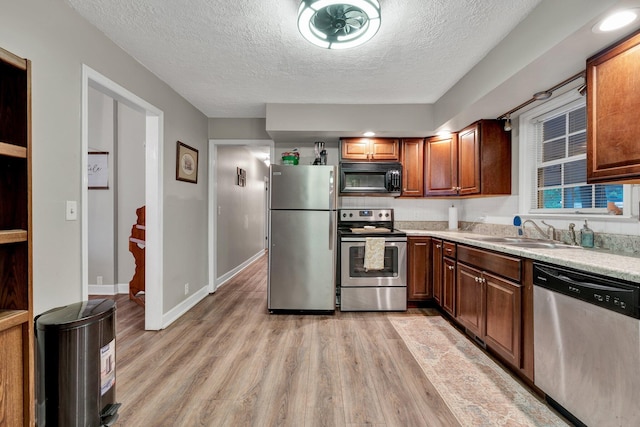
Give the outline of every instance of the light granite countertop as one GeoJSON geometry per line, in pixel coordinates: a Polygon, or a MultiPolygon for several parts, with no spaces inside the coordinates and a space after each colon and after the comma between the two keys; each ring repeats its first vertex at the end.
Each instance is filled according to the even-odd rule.
{"type": "Polygon", "coordinates": [[[640,283],[640,258],[631,254],[621,254],[599,249],[586,249],[581,247],[544,249],[540,248],[523,248],[501,243],[482,241],[476,239],[490,236],[476,233],[459,231],[425,230],[401,229],[409,236],[429,236],[477,247],[509,254],[557,265],[564,266],[633,282],[640,283]]]}

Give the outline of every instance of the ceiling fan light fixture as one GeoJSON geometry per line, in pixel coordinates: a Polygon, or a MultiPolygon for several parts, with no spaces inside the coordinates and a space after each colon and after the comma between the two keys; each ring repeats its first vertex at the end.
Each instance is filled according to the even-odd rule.
{"type": "Polygon", "coordinates": [[[302,0],[298,12],[298,28],[303,37],[314,45],[329,49],[344,49],[354,47],[362,44],[369,40],[376,34],[380,27],[380,6],[378,0],[302,0]]]}

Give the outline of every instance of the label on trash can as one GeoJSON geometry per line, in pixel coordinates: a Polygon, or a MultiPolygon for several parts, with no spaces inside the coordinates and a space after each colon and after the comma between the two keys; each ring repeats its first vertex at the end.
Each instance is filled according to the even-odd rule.
{"type": "Polygon", "coordinates": [[[115,339],[100,349],[101,363],[101,396],[110,390],[115,384],[115,339]]]}

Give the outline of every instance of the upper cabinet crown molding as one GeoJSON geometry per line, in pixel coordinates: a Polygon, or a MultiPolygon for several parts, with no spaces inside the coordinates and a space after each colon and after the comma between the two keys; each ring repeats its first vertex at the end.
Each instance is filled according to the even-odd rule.
{"type": "Polygon", "coordinates": [[[615,44],[606,48],[587,60],[586,65],[587,95],[587,183],[618,182],[640,182],[640,145],[637,140],[640,133],[640,123],[635,116],[640,108],[640,32],[640,29],[615,44]]]}

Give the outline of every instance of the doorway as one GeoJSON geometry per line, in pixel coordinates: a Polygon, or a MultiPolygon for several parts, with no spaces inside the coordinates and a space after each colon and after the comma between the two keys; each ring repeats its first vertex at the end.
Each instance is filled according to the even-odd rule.
{"type": "Polygon", "coordinates": [[[144,143],[145,183],[144,194],[146,209],[146,234],[145,321],[145,330],[158,330],[162,328],[162,274],[162,196],[162,152],[161,147],[163,123],[163,112],[109,79],[87,66],[83,64],[82,75],[82,199],[81,221],[82,235],[82,297],[85,301],[89,295],[89,233],[88,220],[89,204],[88,183],[89,121],[89,87],[136,111],[145,115],[144,143]]]}
{"type": "Polygon", "coordinates": [[[267,207],[266,200],[267,194],[265,177],[268,173],[268,168],[263,162],[260,173],[256,167],[248,171],[247,187],[240,188],[234,185],[234,176],[238,167],[242,168],[243,158],[250,156],[253,161],[264,162],[259,153],[267,153],[271,159],[274,151],[274,143],[270,140],[209,140],[209,251],[210,255],[209,260],[209,292],[213,293],[220,286],[225,283],[257,259],[264,254],[267,229],[266,213],[260,213],[267,207]],[[229,151],[244,151],[243,155],[239,157],[232,154],[229,158],[229,151]],[[225,250],[223,254],[219,249],[220,241],[224,242],[225,250]],[[222,161],[218,158],[226,151],[222,161]],[[232,242],[229,236],[234,236],[232,242]]]}

